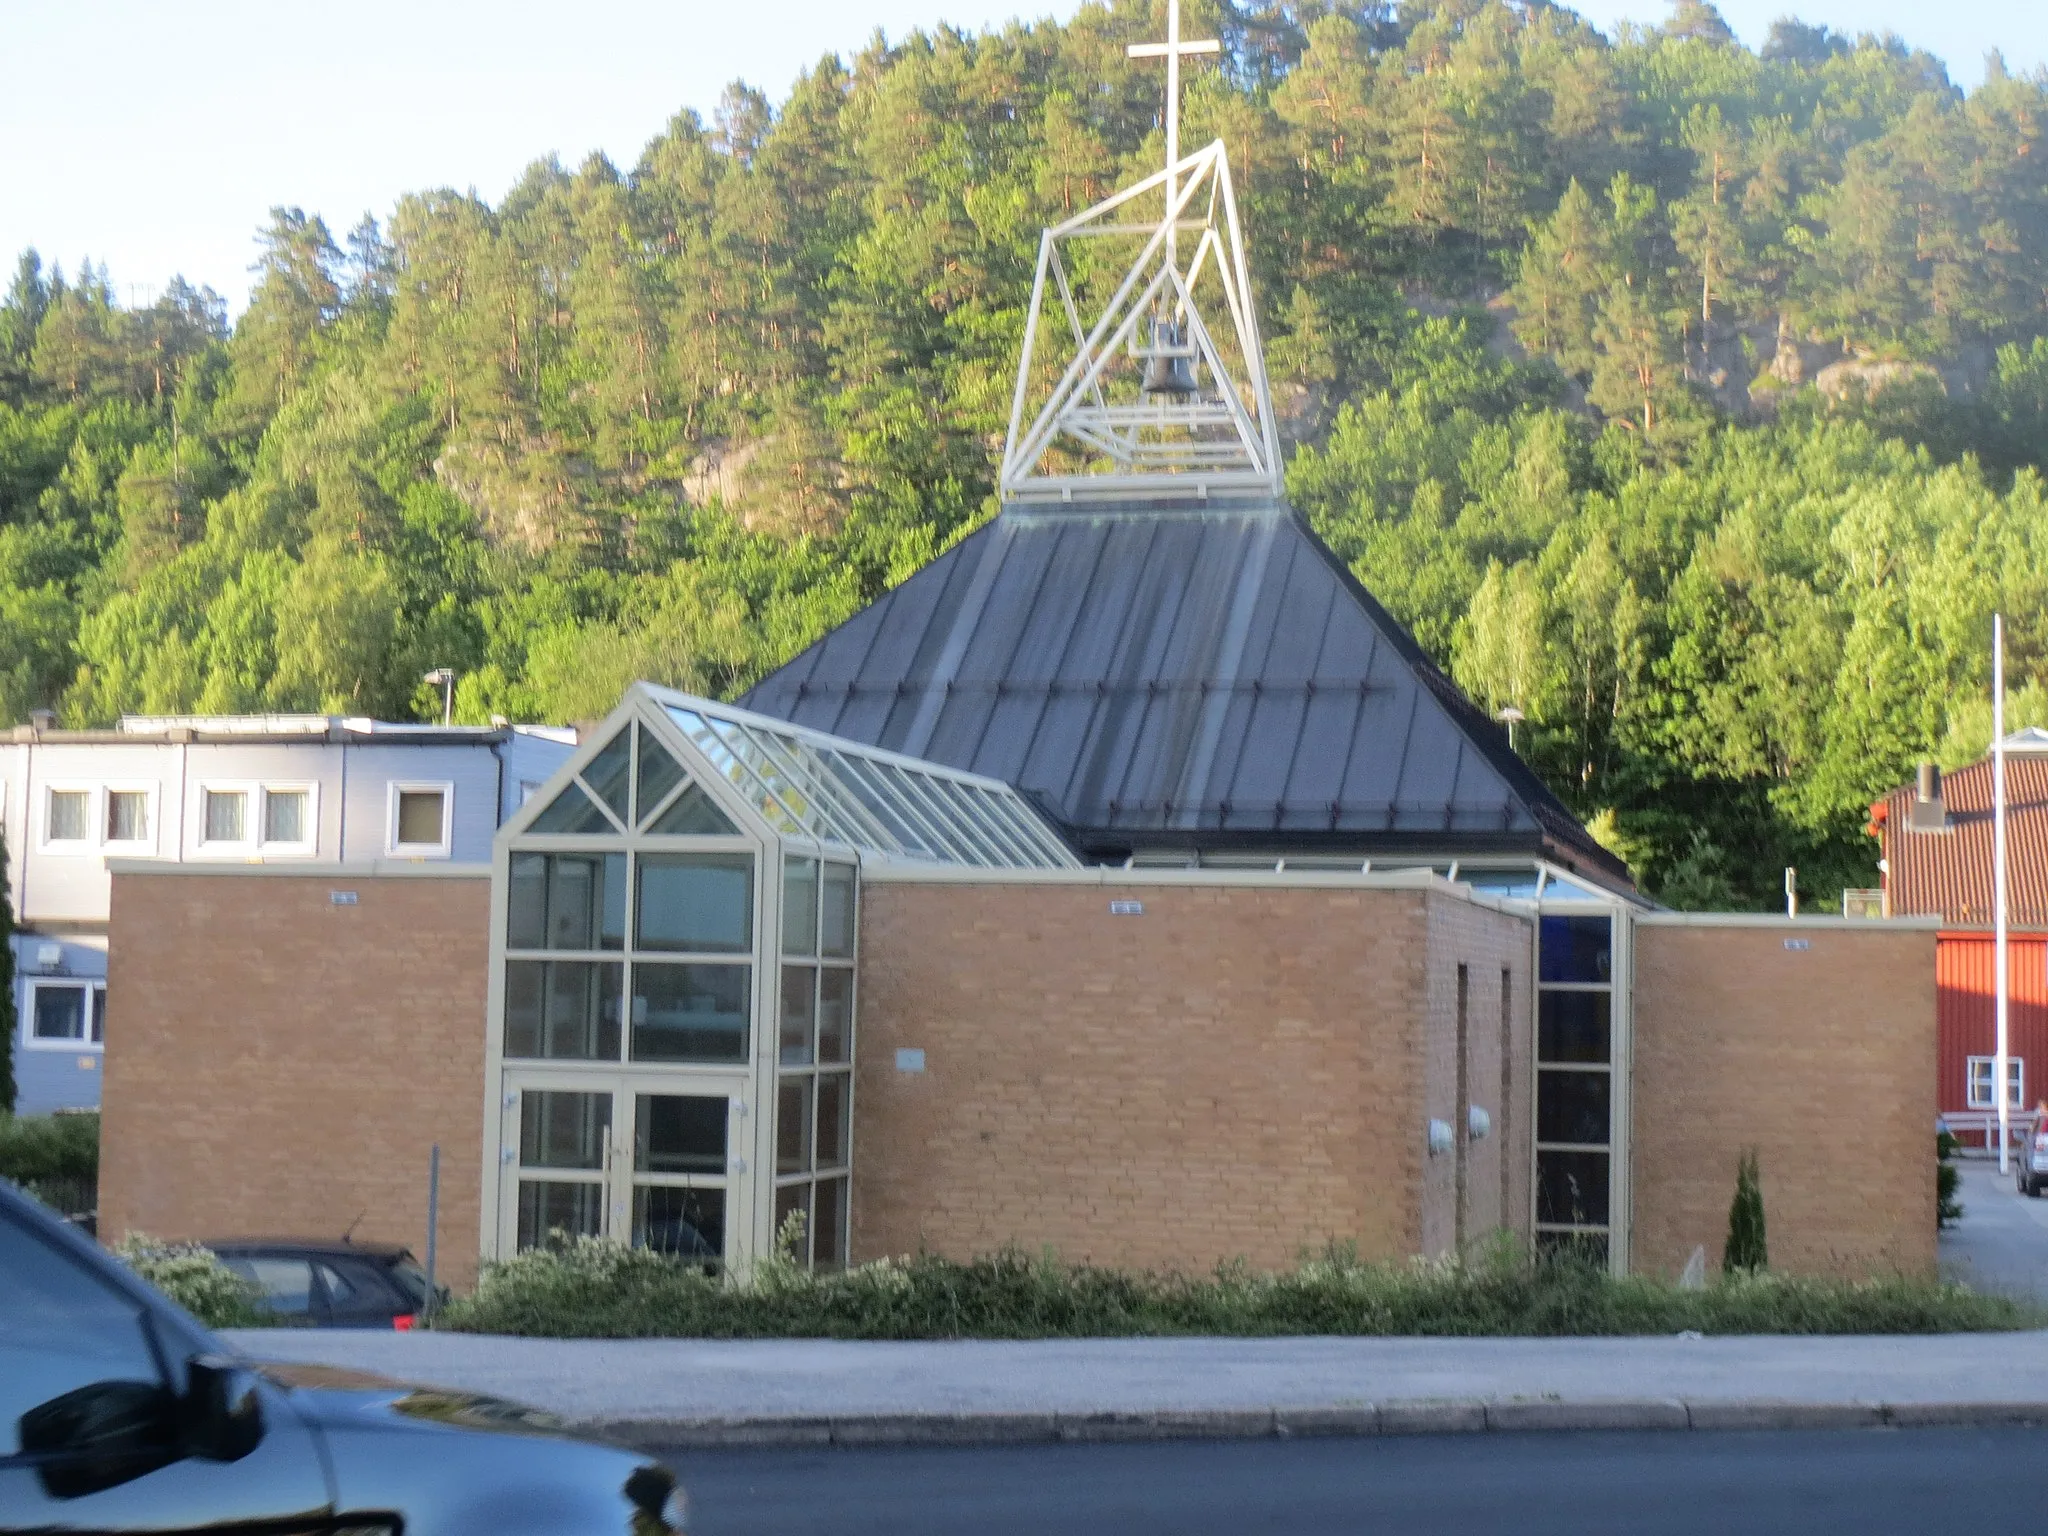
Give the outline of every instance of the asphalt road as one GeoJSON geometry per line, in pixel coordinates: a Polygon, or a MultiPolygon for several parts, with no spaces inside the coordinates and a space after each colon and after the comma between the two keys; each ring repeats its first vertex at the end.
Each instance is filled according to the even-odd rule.
{"type": "Polygon", "coordinates": [[[1123,1536],[1351,1532],[1509,1536],[1629,1536],[1932,1533],[2034,1529],[2048,1516],[2048,1429],[1480,1435],[1423,1438],[1016,1446],[992,1448],[783,1451],[679,1451],[666,1455],[691,1492],[693,1536],[823,1533],[966,1536],[1123,1536]]]}

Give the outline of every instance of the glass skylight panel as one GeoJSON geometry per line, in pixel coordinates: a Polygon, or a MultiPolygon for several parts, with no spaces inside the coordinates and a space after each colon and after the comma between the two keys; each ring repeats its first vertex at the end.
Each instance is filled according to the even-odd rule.
{"type": "Polygon", "coordinates": [[[1076,863],[1069,851],[1007,787],[867,751],[836,740],[746,717],[732,718],[692,702],[665,705],[675,723],[778,831],[889,856],[981,867],[1059,867],[1076,863]]]}
{"type": "Polygon", "coordinates": [[[938,792],[929,776],[907,768],[897,767],[896,771],[908,794],[917,799],[940,836],[948,842],[961,862],[983,865],[1000,862],[977,840],[962,814],[946,804],[946,797],[938,792]]]}
{"type": "Polygon", "coordinates": [[[999,796],[978,787],[970,787],[984,824],[1012,862],[1027,864],[1038,862],[1044,855],[1027,840],[1020,837],[1017,828],[1003,813],[1003,802],[999,796]]]}
{"type": "Polygon", "coordinates": [[[860,766],[889,799],[899,815],[914,832],[918,843],[932,857],[949,862],[963,862],[959,852],[934,823],[931,813],[911,789],[901,769],[895,764],[877,760],[864,760],[860,766]]]}
{"type": "Polygon", "coordinates": [[[669,712],[697,746],[776,830],[804,835],[807,830],[798,816],[778,798],[728,746],[705,718],[692,710],[671,707],[669,712]]]}
{"type": "Polygon", "coordinates": [[[972,862],[990,867],[1006,867],[1014,860],[991,835],[982,818],[971,787],[935,779],[931,776],[906,770],[906,776],[939,818],[949,834],[969,851],[972,862]]]}
{"type": "Polygon", "coordinates": [[[791,776],[786,768],[753,732],[738,723],[709,717],[707,723],[739,760],[791,811],[806,830],[817,835],[816,814],[809,785],[791,776]]]}
{"type": "Polygon", "coordinates": [[[834,751],[826,751],[820,755],[836,769],[840,780],[890,836],[901,850],[927,857],[936,857],[936,852],[893,795],[868,771],[871,766],[856,758],[834,751]]]}
{"type": "Polygon", "coordinates": [[[850,847],[876,847],[893,852],[885,833],[852,797],[847,796],[817,755],[797,738],[756,726],[737,726],[779,769],[784,779],[801,798],[814,836],[823,841],[835,841],[850,847]]]}

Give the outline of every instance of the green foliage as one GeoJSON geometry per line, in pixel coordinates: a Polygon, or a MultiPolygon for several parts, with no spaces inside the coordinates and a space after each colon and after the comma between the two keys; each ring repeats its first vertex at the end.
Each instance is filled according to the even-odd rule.
{"type": "Polygon", "coordinates": [[[99,1160],[100,1117],[97,1113],[22,1117],[0,1116],[0,1176],[25,1185],[45,1181],[97,1178],[99,1160]]]}
{"type": "Polygon", "coordinates": [[[140,1234],[131,1234],[111,1251],[137,1274],[209,1328],[258,1326],[265,1320],[256,1288],[228,1269],[212,1251],[196,1245],[159,1242],[140,1234]]]}
{"type": "MultiPolygon", "coordinates": [[[[1518,744],[1575,811],[1605,823],[1651,889],[1675,904],[1769,906],[1787,863],[1817,897],[1873,882],[1864,808],[1928,753],[1968,750],[1991,609],[2013,614],[2015,684],[2048,687],[2042,480],[2048,425],[2048,82],[1995,70],[1968,94],[1904,45],[1785,22],[1752,54],[1697,0],[1662,27],[1603,36],[1563,8],[1492,1],[1303,5],[1210,6],[1225,57],[1189,75],[1186,142],[1222,135],[1232,154],[1299,505],[1440,663],[1486,705],[1524,710],[1518,744]],[[1855,375],[1822,398],[1808,381],[1834,359],[1855,375]]],[[[945,28],[820,61],[779,103],[735,86],[709,122],[683,111],[630,164],[539,160],[497,204],[443,190],[410,195],[342,239],[303,209],[271,210],[250,305],[231,328],[219,297],[176,280],[150,305],[123,308],[103,269],[62,273],[24,254],[0,303],[0,725],[47,704],[78,726],[132,711],[323,709],[431,719],[422,670],[456,668],[458,718],[589,718],[634,676],[722,694],[740,690],[988,517],[1039,230],[1154,164],[1159,75],[1121,50],[1157,27],[1146,0],[1110,0],[1076,16],[973,36],[945,28]]]]}
{"type": "Polygon", "coordinates": [[[1960,1171],[1952,1159],[1961,1142],[1951,1133],[1943,1129],[1937,1133],[1936,1145],[1937,1157],[1937,1225],[1939,1229],[1960,1220],[1964,1212],[1958,1196],[1960,1185],[1960,1171]]]}
{"type": "Polygon", "coordinates": [[[1756,1151],[1744,1152],[1739,1162],[1735,1194],[1731,1203],[1728,1234],[1724,1250],[1722,1271],[1726,1274],[1761,1274],[1769,1268],[1765,1213],[1756,1151]]]}
{"type": "Polygon", "coordinates": [[[1698,1291],[1647,1278],[1614,1279],[1599,1267],[1568,1261],[1529,1263],[1507,1244],[1475,1262],[1362,1263],[1348,1245],[1335,1245],[1282,1274],[1229,1264],[1204,1277],[1105,1270],[1007,1251],[962,1264],[925,1255],[814,1275],[782,1259],[760,1264],[746,1285],[729,1284],[670,1258],[590,1238],[488,1265],[475,1293],[450,1305],[435,1326],[460,1331],[552,1337],[824,1337],[876,1339],[1103,1337],[1137,1335],[1338,1335],[1537,1336],[1708,1333],[1921,1333],[2039,1326],[2038,1314],[2019,1304],[1956,1287],[1894,1277],[1849,1284],[1745,1272],[1698,1291]]]}

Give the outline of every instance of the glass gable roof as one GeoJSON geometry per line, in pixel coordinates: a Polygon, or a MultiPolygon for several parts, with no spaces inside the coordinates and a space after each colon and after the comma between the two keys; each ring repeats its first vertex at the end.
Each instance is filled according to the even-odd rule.
{"type": "Polygon", "coordinates": [[[1037,813],[1005,784],[901,757],[684,696],[648,688],[670,719],[763,819],[780,833],[850,847],[891,859],[994,868],[1078,867],[1079,861],[1037,813]]]}

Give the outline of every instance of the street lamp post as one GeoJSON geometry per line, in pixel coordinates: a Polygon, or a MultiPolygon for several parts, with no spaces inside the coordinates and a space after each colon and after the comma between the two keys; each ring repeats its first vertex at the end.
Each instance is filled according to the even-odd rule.
{"type": "Polygon", "coordinates": [[[1508,741],[1511,751],[1514,750],[1516,724],[1527,717],[1517,706],[1509,705],[1498,711],[1495,717],[1498,721],[1505,723],[1508,731],[1508,741]]]}
{"type": "Polygon", "coordinates": [[[429,684],[439,686],[443,692],[443,726],[452,725],[452,689],[456,674],[453,668],[441,667],[429,671],[423,675],[423,681],[429,684]]]}
{"type": "Polygon", "coordinates": [[[1995,1043],[1994,1090],[1998,1112],[1999,1166],[2001,1177],[2008,1172],[2011,1097],[2009,1089],[2009,952],[2008,943],[2004,652],[2002,615],[1994,615],[1993,653],[1993,898],[1995,937],[1995,1043]]]}

